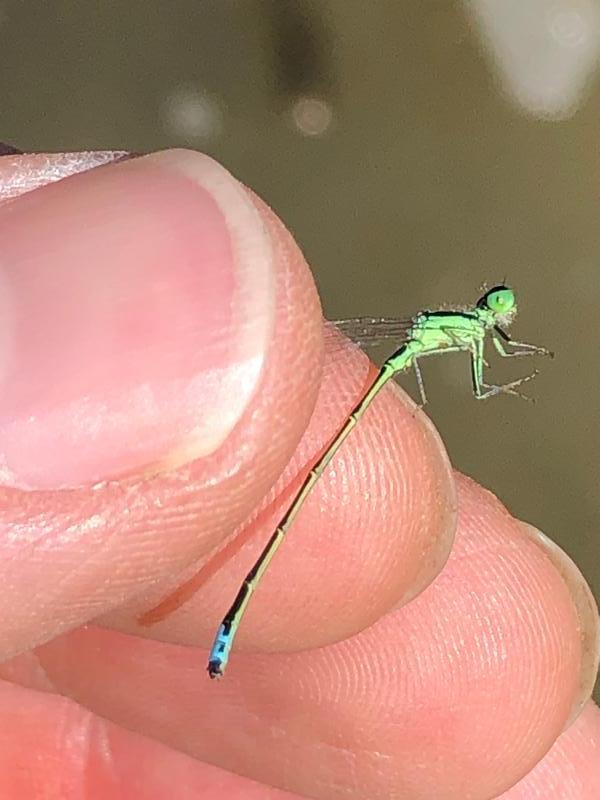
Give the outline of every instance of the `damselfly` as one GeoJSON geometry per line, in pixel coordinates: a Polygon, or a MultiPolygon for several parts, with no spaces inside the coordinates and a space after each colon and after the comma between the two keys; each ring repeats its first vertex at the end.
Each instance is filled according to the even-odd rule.
{"type": "Polygon", "coordinates": [[[505,384],[489,384],[484,381],[484,344],[490,339],[501,358],[552,354],[545,348],[513,340],[506,331],[516,315],[517,307],[514,291],[502,284],[485,292],[474,306],[463,310],[422,311],[409,320],[359,318],[335,322],[340,331],[364,346],[375,345],[394,338],[398,348],[384,363],[377,376],[351,413],[329,446],[313,465],[294,499],[255,564],[246,577],[231,607],[221,622],[209,657],[208,670],[211,679],[223,676],[236,632],[252,595],[312,489],[340,447],[384,385],[394,376],[412,367],[415,371],[422,403],[427,403],[419,362],[423,357],[460,351],[469,352],[474,396],[479,400],[503,393],[524,397],[517,388],[535,376],[538,371],[505,384]]]}

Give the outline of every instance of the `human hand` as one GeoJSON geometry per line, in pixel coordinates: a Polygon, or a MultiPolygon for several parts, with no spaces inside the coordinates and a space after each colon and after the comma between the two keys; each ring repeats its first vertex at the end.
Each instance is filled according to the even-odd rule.
{"type": "Polygon", "coordinates": [[[285,509],[306,467],[338,427],[368,379],[365,357],[328,339],[324,369],[320,306],[302,255],[273,214],[210,159],[180,151],[104,167],[37,189],[45,183],[125,155],[4,156],[0,167],[0,217],[2,312],[0,419],[0,615],[1,695],[0,796],[80,798],[291,798],[273,785],[312,798],[465,799],[498,796],[542,760],[505,798],[597,798],[600,788],[600,713],[591,702],[552,748],[552,744],[589,698],[598,659],[598,618],[590,593],[572,562],[533,529],[513,519],[491,494],[453,472],[437,435],[425,416],[395,387],[386,388],[327,470],[254,598],[223,682],[210,682],[205,672],[206,649],[237,585],[285,509]]]}

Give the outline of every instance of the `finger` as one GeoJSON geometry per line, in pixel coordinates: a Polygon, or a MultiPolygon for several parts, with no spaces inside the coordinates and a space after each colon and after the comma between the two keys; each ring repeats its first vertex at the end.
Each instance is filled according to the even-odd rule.
{"type": "MultiPolygon", "coordinates": [[[[20,270],[19,246],[40,223],[53,244],[49,249],[39,232],[35,239],[43,268],[54,276],[49,252],[59,264],[59,287],[70,286],[70,263],[80,292],[81,252],[88,243],[89,219],[96,219],[89,265],[93,289],[83,282],[91,325],[80,314],[64,332],[57,352],[46,352],[44,340],[29,349],[52,375],[53,392],[81,383],[82,355],[70,352],[70,338],[93,350],[92,386],[106,364],[110,380],[117,362],[115,391],[98,392],[102,403],[115,394],[127,412],[85,417],[89,393],[71,431],[72,415],[59,404],[59,426],[46,423],[44,406],[25,420],[16,413],[18,433],[11,452],[15,481],[39,484],[103,478],[122,471],[165,472],[154,478],[113,480],[95,486],[64,490],[5,490],[0,508],[0,547],[4,545],[0,609],[5,608],[1,641],[5,657],[140,596],[140,603],[128,607],[115,623],[135,629],[133,611],[148,609],[205,562],[208,572],[214,572],[219,559],[207,561],[207,554],[257,507],[291,452],[309,416],[320,373],[320,323],[317,299],[300,253],[275,217],[255,199],[249,209],[246,195],[227,173],[197,154],[167,154],[158,179],[156,156],[67,179],[13,201],[4,220],[12,235],[14,281],[30,286],[23,276],[35,261],[31,252],[20,270]],[[243,250],[251,277],[260,271],[256,253],[247,240],[265,238],[275,291],[273,301],[260,303],[251,331],[264,324],[265,307],[273,306],[272,332],[264,353],[260,381],[254,394],[247,387],[252,375],[223,374],[215,386],[209,369],[199,376],[200,396],[193,394],[197,359],[220,359],[224,341],[211,338],[217,326],[208,326],[206,343],[194,340],[194,324],[204,316],[194,303],[177,308],[181,286],[170,286],[180,258],[183,271],[206,260],[208,273],[221,263],[207,244],[211,237],[195,223],[201,215],[180,185],[181,159],[191,159],[208,187],[227,185],[235,236],[243,236],[241,216],[250,227],[243,250]],[[103,317],[98,318],[94,279],[101,268],[108,289],[115,281],[117,294],[124,289],[123,274],[131,271],[138,282],[124,296],[137,307],[145,300],[148,276],[168,265],[158,284],[160,303],[151,296],[148,309],[160,319],[133,347],[114,339],[114,305],[109,291],[103,291],[103,317]],[[162,396],[162,365],[171,370],[174,352],[185,376],[181,392],[168,394],[174,405],[155,403],[132,414],[128,392],[159,373],[155,395],[162,396]],[[177,347],[168,325],[176,317],[183,340],[177,347]],[[230,413],[245,399],[248,403],[235,426],[230,413]],[[178,236],[165,248],[161,237],[173,228],[178,236]],[[215,431],[223,433],[223,424],[230,435],[215,448],[215,431]],[[187,412],[194,423],[193,436],[186,433],[187,412]],[[179,404],[191,385],[193,402],[179,404]],[[184,469],[169,469],[190,458],[184,469]],[[123,226],[128,244],[123,255],[123,226]],[[193,214],[190,232],[184,222],[193,214]]],[[[320,591],[326,606],[332,607],[357,573],[356,590],[343,617],[325,616],[316,602],[311,614],[326,623],[314,637],[313,626],[263,628],[255,644],[296,648],[349,635],[428,583],[446,558],[453,532],[454,498],[452,481],[441,443],[424,418],[388,394],[379,407],[379,420],[390,420],[390,435],[382,439],[377,424],[367,427],[343,463],[315,497],[317,503],[350,477],[354,487],[373,496],[373,514],[355,518],[351,504],[338,520],[339,503],[332,493],[328,498],[331,540],[350,543],[349,549],[335,545],[348,561],[320,591]],[[391,470],[378,453],[380,447],[398,462],[391,470]],[[353,539],[372,554],[367,560],[352,549],[353,539]]],[[[356,354],[350,353],[347,370],[334,368],[301,451],[266,502],[283,509],[301,469],[334,433],[367,378],[363,360],[359,372],[353,372],[356,354]]],[[[150,635],[207,642],[212,621],[201,628],[176,621],[172,626],[150,628],[150,635]]],[[[225,594],[222,583],[201,600],[221,610],[225,594]]],[[[32,369],[38,390],[28,395],[43,400],[47,383],[32,369]]],[[[325,549],[313,538],[307,545],[321,563],[325,549]]],[[[266,512],[244,529],[270,525],[266,512]]],[[[227,581],[237,580],[235,566],[222,571],[227,581]]],[[[201,304],[210,292],[190,293],[201,304]]],[[[313,564],[302,564],[299,574],[312,572],[313,564]]],[[[21,377],[27,360],[17,359],[21,377]]]]}
{"type": "Polygon", "coordinates": [[[596,800],[600,795],[600,760],[598,756],[600,749],[600,709],[590,701],[581,715],[573,725],[561,735],[549,752],[529,774],[513,787],[496,800],[584,800],[596,800]]]}
{"type": "Polygon", "coordinates": [[[6,247],[2,276],[12,328],[3,341],[2,436],[0,513],[2,653],[13,653],[111,607],[149,583],[177,571],[206,551],[247,516],[286,462],[309,417],[318,383],[321,349],[319,304],[300,252],[270,214],[250,200],[245,190],[218,165],[198,154],[175,152],[88,172],[29,193],[0,208],[0,228],[6,247]],[[299,336],[304,344],[301,357],[291,361],[299,336]],[[111,481],[126,471],[132,478],[111,481]]]}
{"type": "MultiPolygon", "coordinates": [[[[530,528],[514,520],[493,496],[461,478],[459,528],[456,545],[442,574],[413,603],[383,617],[374,626],[339,644],[294,655],[239,655],[225,680],[216,686],[200,673],[204,653],[89,627],[47,644],[37,652],[40,664],[53,689],[69,695],[102,715],[209,762],[283,789],[322,798],[403,796],[409,800],[436,797],[464,800],[466,786],[473,800],[496,796],[527,774],[545,754],[590,693],[598,660],[598,617],[594,602],[580,574],[564,555],[559,559],[530,528]]],[[[14,680],[31,680],[22,667],[12,675],[14,680]]]]}
{"type": "Polygon", "coordinates": [[[4,723],[0,728],[0,796],[7,798],[59,797],[63,800],[90,800],[108,798],[112,800],[203,800],[221,795],[234,800],[300,800],[296,796],[267,787],[201,763],[151,740],[121,728],[96,716],[69,700],[0,683],[0,714],[4,723]]]}

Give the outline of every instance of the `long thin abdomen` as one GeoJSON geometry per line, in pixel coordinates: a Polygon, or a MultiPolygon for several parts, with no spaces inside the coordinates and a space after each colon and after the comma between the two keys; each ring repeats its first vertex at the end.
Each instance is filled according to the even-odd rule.
{"type": "Polygon", "coordinates": [[[368,390],[351,412],[346,421],[329,446],[315,463],[307,475],[293,501],[251,570],[246,577],[233,603],[219,627],[209,656],[208,671],[211,678],[216,678],[222,676],[226,667],[237,629],[250,599],[277,550],[315,484],[350,433],[381,389],[395,373],[407,368],[412,361],[413,354],[408,343],[387,360],[368,390]]]}

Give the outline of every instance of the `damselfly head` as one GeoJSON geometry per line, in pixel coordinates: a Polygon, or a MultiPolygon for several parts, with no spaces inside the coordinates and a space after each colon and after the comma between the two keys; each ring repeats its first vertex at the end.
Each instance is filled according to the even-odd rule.
{"type": "Polygon", "coordinates": [[[505,326],[511,323],[517,311],[516,298],[513,290],[504,285],[498,285],[488,290],[480,299],[477,304],[477,308],[490,312],[493,317],[494,322],[505,326]]]}

